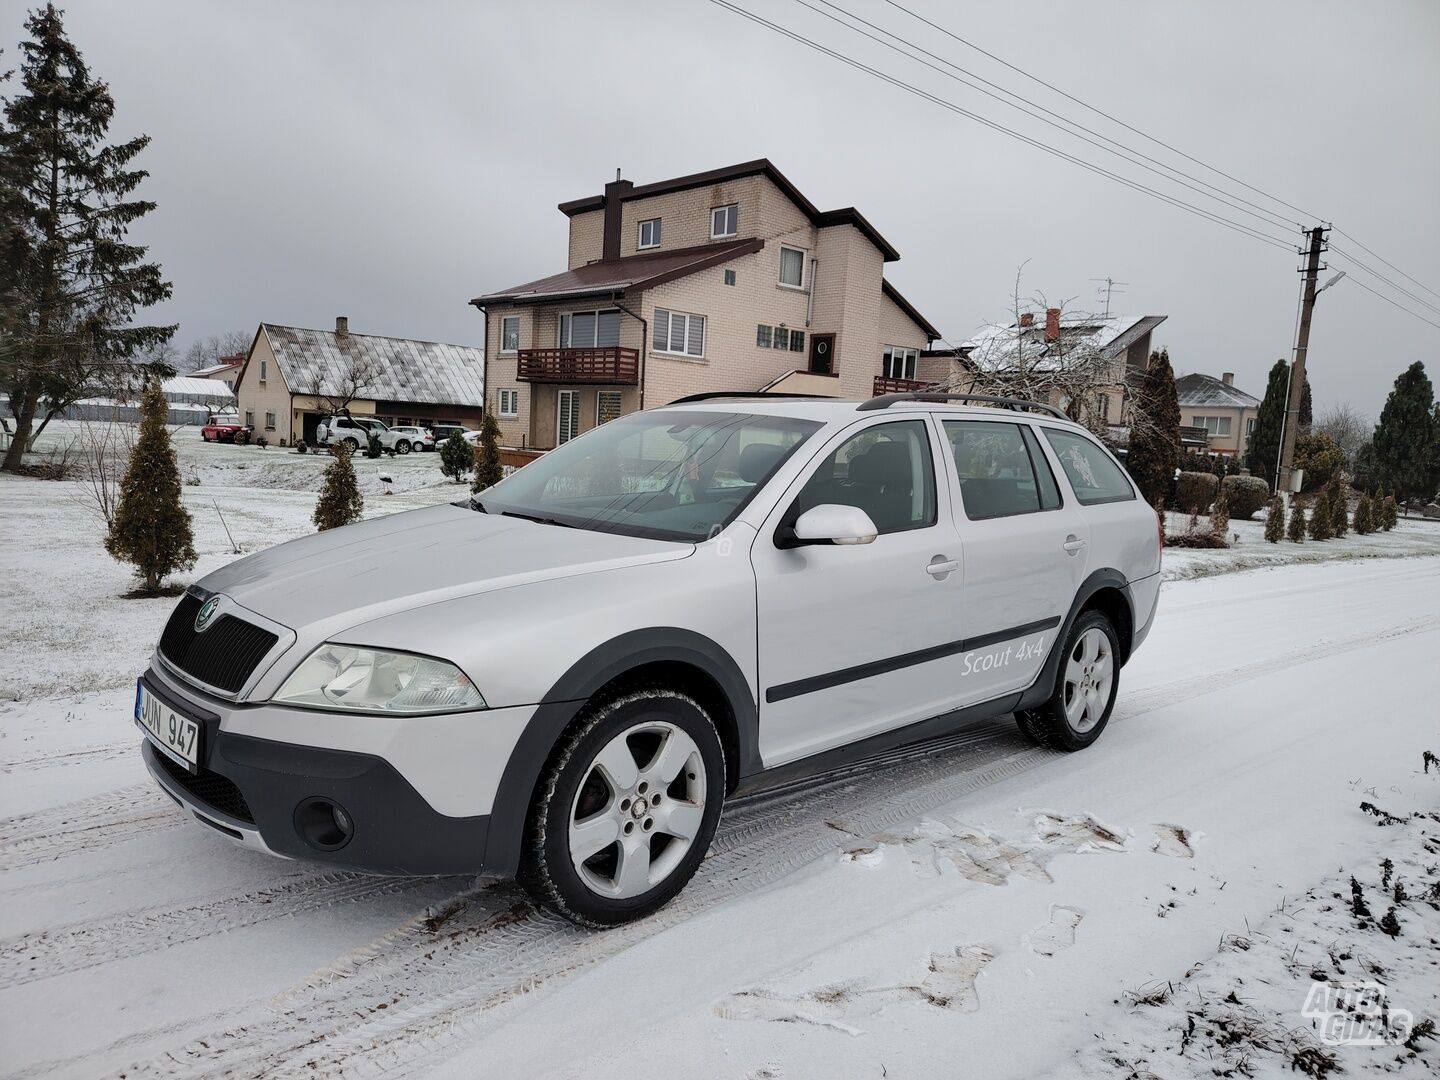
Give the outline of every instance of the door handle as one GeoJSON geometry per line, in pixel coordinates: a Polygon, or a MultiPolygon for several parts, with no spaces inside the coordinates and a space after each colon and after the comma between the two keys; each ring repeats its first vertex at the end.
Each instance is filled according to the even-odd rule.
{"type": "Polygon", "coordinates": [[[1070,555],[1074,556],[1086,545],[1086,541],[1072,534],[1069,534],[1062,546],[1070,555]]]}
{"type": "Polygon", "coordinates": [[[938,580],[942,580],[949,574],[959,569],[959,561],[952,559],[948,559],[941,555],[937,555],[927,564],[926,571],[938,580]]]}

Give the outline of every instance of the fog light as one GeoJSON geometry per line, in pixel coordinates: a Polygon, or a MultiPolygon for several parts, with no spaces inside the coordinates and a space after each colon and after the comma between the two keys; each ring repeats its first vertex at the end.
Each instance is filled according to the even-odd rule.
{"type": "Polygon", "coordinates": [[[301,838],[312,847],[322,850],[336,850],[348,844],[353,832],[353,823],[347,812],[337,804],[325,798],[310,798],[297,805],[294,817],[295,827],[301,838]]]}

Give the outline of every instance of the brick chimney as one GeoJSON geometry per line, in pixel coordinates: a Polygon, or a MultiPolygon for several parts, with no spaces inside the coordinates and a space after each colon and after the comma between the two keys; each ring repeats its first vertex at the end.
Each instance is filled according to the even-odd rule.
{"type": "Polygon", "coordinates": [[[635,187],[631,181],[621,179],[620,171],[617,167],[615,181],[606,184],[604,191],[604,210],[602,252],[602,261],[608,262],[620,259],[621,243],[622,199],[635,187]]]}
{"type": "Polygon", "coordinates": [[[1057,342],[1060,337],[1060,320],[1061,308],[1047,308],[1046,315],[1045,338],[1046,342],[1057,342]]]}
{"type": "Polygon", "coordinates": [[[335,320],[335,333],[336,337],[342,340],[348,338],[349,334],[348,327],[348,317],[344,316],[337,316],[335,320]]]}
{"type": "Polygon", "coordinates": [[[1224,372],[1222,375],[1222,382],[1228,386],[1233,386],[1234,374],[1231,372],[1224,372]]]}
{"type": "Polygon", "coordinates": [[[1023,329],[1034,326],[1034,314],[1030,312],[1022,312],[1019,317],[1019,327],[1023,329]]]}

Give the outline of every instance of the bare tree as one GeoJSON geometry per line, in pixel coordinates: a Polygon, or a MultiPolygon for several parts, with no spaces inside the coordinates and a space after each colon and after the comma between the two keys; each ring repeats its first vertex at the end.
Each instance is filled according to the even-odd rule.
{"type": "Polygon", "coordinates": [[[1344,453],[1347,467],[1353,469],[1358,451],[1370,435],[1374,425],[1369,418],[1360,413],[1347,403],[1342,402],[1331,406],[1322,413],[1312,426],[1312,431],[1329,437],[1344,453]]]}
{"type": "Polygon", "coordinates": [[[318,374],[303,391],[316,399],[321,409],[326,412],[336,414],[347,410],[352,401],[367,396],[366,392],[377,382],[380,374],[378,366],[369,358],[351,355],[344,360],[338,375],[318,374]]]}
{"type": "Polygon", "coordinates": [[[947,383],[950,390],[1015,397],[1058,406],[1072,418],[1106,437],[1112,424],[1133,425],[1137,419],[1124,355],[1115,358],[1096,342],[1097,334],[1079,328],[1104,325],[1104,317],[1071,308],[1068,299],[1053,304],[1043,293],[1022,297],[1023,263],[1017,270],[1012,296],[1012,320],[1009,325],[989,324],[976,335],[964,369],[947,383]],[[1059,310],[1059,334],[1052,338],[1047,332],[1046,315],[1059,310]],[[1108,409],[1110,403],[1119,403],[1118,412],[1108,409]]]}
{"type": "Polygon", "coordinates": [[[74,455],[78,460],[76,499],[87,509],[97,513],[104,521],[108,530],[112,524],[119,501],[121,484],[136,440],[136,426],[112,417],[111,421],[94,421],[83,423],[73,441],[74,455]]]}
{"type": "Polygon", "coordinates": [[[192,372],[216,364],[221,357],[247,353],[254,335],[242,330],[234,330],[197,339],[186,350],[178,369],[185,372],[192,372]]]}

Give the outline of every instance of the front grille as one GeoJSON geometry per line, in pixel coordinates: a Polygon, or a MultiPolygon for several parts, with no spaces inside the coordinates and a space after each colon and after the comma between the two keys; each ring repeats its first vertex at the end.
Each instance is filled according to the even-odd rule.
{"type": "Polygon", "coordinates": [[[161,637],[159,651],[171,665],[196,680],[230,694],[238,693],[259,663],[278,641],[277,635],[258,626],[224,613],[202,633],[195,632],[194,621],[203,601],[199,598],[187,593],[174,610],[161,637]]]}
{"type": "Polygon", "coordinates": [[[202,768],[198,774],[193,774],[163,753],[156,751],[154,757],[167,775],[199,802],[234,819],[253,825],[254,819],[243,795],[233,782],[221,775],[202,768]]]}

